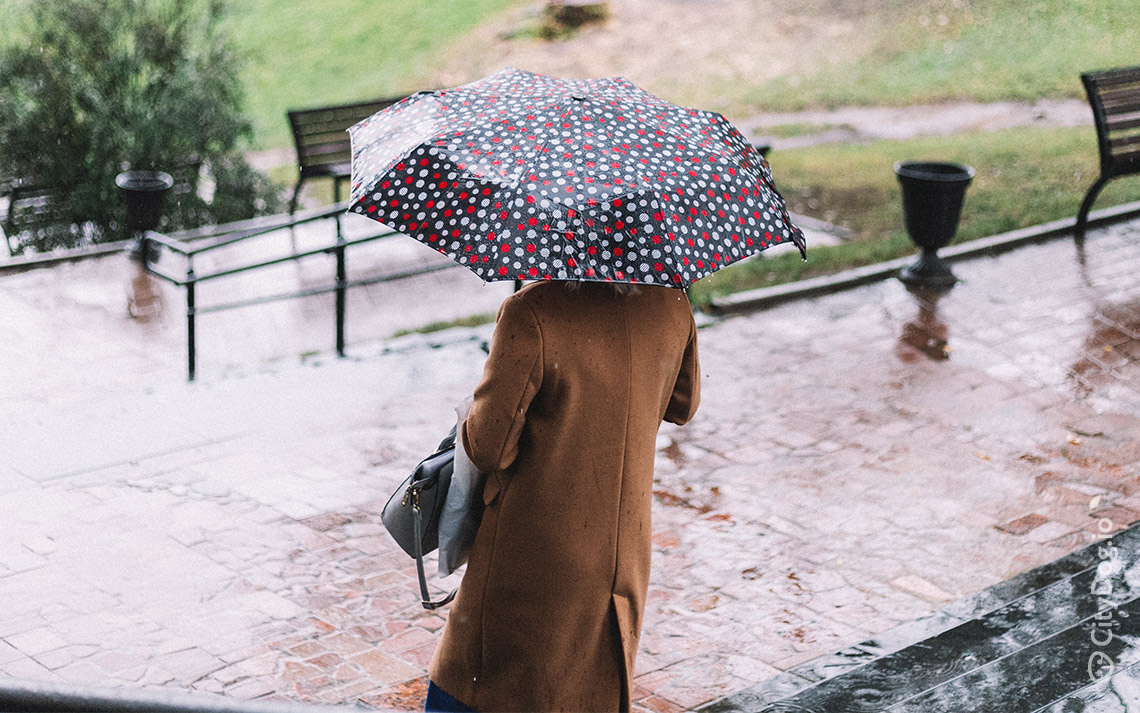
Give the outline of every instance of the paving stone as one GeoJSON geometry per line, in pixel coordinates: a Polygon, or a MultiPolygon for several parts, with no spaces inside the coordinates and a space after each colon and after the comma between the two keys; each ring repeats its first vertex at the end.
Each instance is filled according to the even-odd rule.
{"type": "Polygon", "coordinates": [[[58,675],[34,660],[29,658],[22,658],[0,667],[0,672],[13,678],[40,681],[60,681],[58,675]]]}
{"type": "Polygon", "coordinates": [[[651,713],[680,713],[686,709],[677,704],[654,695],[650,695],[639,699],[634,702],[632,708],[635,711],[647,711],[651,713]]]}
{"type": "Polygon", "coordinates": [[[32,657],[66,646],[68,642],[52,629],[47,627],[40,628],[7,637],[6,640],[9,645],[32,657]]]}
{"type": "Polygon", "coordinates": [[[912,575],[904,575],[891,581],[892,585],[906,592],[932,602],[948,602],[953,600],[954,596],[923,578],[912,575]]]}
{"type": "Polygon", "coordinates": [[[382,710],[422,710],[427,691],[428,681],[427,676],[422,676],[410,681],[388,687],[382,688],[379,692],[361,697],[360,701],[365,705],[382,710]]]}
{"type": "Polygon", "coordinates": [[[205,678],[192,683],[191,688],[196,691],[200,691],[205,693],[222,694],[224,690],[224,686],[218,681],[211,678],[205,678]]]}
{"type": "Polygon", "coordinates": [[[381,648],[388,652],[398,654],[407,650],[417,648],[436,641],[434,633],[419,627],[410,627],[404,631],[380,644],[381,648]]]}
{"type": "Polygon", "coordinates": [[[422,674],[422,668],[415,668],[402,660],[378,650],[372,650],[353,655],[349,660],[354,664],[360,667],[364,673],[379,686],[384,686],[415,678],[422,674]]]}
{"type": "Polygon", "coordinates": [[[429,667],[435,653],[436,643],[434,642],[403,651],[399,655],[400,659],[417,667],[422,671],[426,671],[429,667]]]}
{"type": "Polygon", "coordinates": [[[0,641],[0,668],[13,662],[27,658],[27,654],[15,648],[10,644],[0,641]]]}
{"type": "Polygon", "coordinates": [[[55,671],[56,675],[62,680],[74,685],[87,686],[104,685],[108,675],[104,670],[88,661],[80,661],[60,668],[55,671]]]}
{"type": "Polygon", "coordinates": [[[362,696],[377,689],[376,685],[370,680],[357,680],[337,687],[328,688],[319,694],[319,698],[329,704],[350,704],[356,701],[362,696]]]}
{"type": "Polygon", "coordinates": [[[277,691],[273,681],[254,679],[247,679],[228,686],[224,687],[223,692],[226,696],[240,700],[250,700],[260,698],[277,691]]]}
{"type": "Polygon", "coordinates": [[[1027,538],[1038,543],[1046,543],[1073,532],[1073,527],[1060,522],[1050,521],[1036,528],[1027,535],[1027,538]]]}
{"type": "Polygon", "coordinates": [[[37,662],[50,669],[55,670],[71,664],[80,659],[87,658],[99,651],[98,647],[86,645],[76,645],[59,648],[34,656],[37,662]]]}
{"type": "Polygon", "coordinates": [[[184,684],[190,684],[213,672],[225,668],[225,664],[216,657],[201,649],[193,648],[175,652],[156,658],[155,663],[171,673],[175,679],[184,684]]]}
{"type": "Polygon", "coordinates": [[[302,659],[308,659],[325,653],[329,650],[325,646],[315,641],[305,641],[290,648],[287,652],[302,659]]]}
{"type": "Polygon", "coordinates": [[[1038,513],[1031,513],[995,527],[999,530],[1012,535],[1023,535],[1048,522],[1048,518],[1038,513]]]}
{"type": "Polygon", "coordinates": [[[1140,520],[1140,511],[1120,504],[1100,508],[1088,514],[1098,521],[1098,528],[1100,522],[1104,521],[1108,523],[1107,527],[1102,528],[1102,531],[1114,532],[1125,527],[1134,522],[1140,520]]]}

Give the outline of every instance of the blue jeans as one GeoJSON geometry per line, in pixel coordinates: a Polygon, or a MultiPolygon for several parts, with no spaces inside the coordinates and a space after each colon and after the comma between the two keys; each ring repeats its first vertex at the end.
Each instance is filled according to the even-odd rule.
{"type": "Polygon", "coordinates": [[[467,706],[444,691],[431,681],[429,679],[429,684],[425,706],[425,713],[476,713],[473,709],[467,706]]]}

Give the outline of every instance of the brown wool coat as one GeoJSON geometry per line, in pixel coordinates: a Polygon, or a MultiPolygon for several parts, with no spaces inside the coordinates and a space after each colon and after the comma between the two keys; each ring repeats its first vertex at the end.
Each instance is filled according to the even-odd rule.
{"type": "Polygon", "coordinates": [[[502,711],[628,711],[631,683],[649,577],[651,550],[650,516],[656,436],[662,419],[680,424],[690,420],[700,401],[695,324],[684,292],[664,287],[642,287],[636,294],[620,296],[607,284],[585,283],[574,291],[555,281],[528,285],[503,303],[482,380],[462,432],[464,446],[474,464],[489,476],[483,497],[487,505],[468,566],[431,667],[431,679],[449,694],[482,713],[502,711]]]}

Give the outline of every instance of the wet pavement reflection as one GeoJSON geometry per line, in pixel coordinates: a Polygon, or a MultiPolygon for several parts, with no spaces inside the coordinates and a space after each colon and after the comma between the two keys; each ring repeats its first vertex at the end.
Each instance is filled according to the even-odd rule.
{"type": "MultiPolygon", "coordinates": [[[[634,681],[634,710],[670,713],[710,706],[723,711],[1124,711],[1136,709],[1137,533],[1140,506],[1140,220],[1093,231],[1080,249],[1064,239],[954,264],[960,283],[945,293],[909,291],[895,279],[732,318],[699,317],[703,406],[691,424],[660,431],[653,508],[653,569],[634,681]],[[1110,536],[1118,554],[1099,556],[1110,536]]],[[[85,685],[164,686],[211,692],[239,699],[279,698],[397,710],[421,708],[428,664],[447,614],[418,607],[415,565],[387,539],[377,517],[391,490],[440,436],[480,376],[491,325],[393,337],[394,331],[494,310],[512,286],[488,286],[459,269],[349,292],[348,358],[332,357],[333,299],[324,295],[201,316],[199,383],[185,383],[185,296],[117,257],[0,277],[0,676],[85,685]]],[[[203,286],[202,306],[329,283],[332,264],[324,257],[203,286]]],[[[349,279],[436,258],[417,243],[377,245],[349,257],[349,279]]],[[[302,250],[321,237],[297,233],[302,250]]]]}
{"type": "Polygon", "coordinates": [[[921,356],[937,361],[949,359],[951,350],[948,339],[949,335],[949,327],[937,315],[937,303],[949,290],[945,288],[907,286],[907,291],[914,296],[918,309],[917,317],[903,324],[896,353],[900,360],[907,363],[913,362],[921,356]]]}
{"type": "Polygon", "coordinates": [[[154,321],[160,317],[164,306],[164,295],[158,278],[151,275],[145,268],[142,263],[135,260],[129,260],[131,274],[127,300],[127,307],[128,313],[131,317],[144,322],[154,321]]]}

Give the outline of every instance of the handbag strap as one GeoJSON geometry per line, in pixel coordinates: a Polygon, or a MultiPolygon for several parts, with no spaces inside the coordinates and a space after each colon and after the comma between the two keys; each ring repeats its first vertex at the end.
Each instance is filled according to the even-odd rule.
{"type": "Polygon", "coordinates": [[[458,588],[452,590],[446,597],[438,601],[432,601],[428,589],[427,580],[425,572],[422,548],[422,521],[421,512],[417,498],[413,498],[412,505],[415,534],[414,542],[418,576],[421,593],[422,606],[428,610],[432,610],[443,607],[452,601],[456,594],[458,588]]]}

